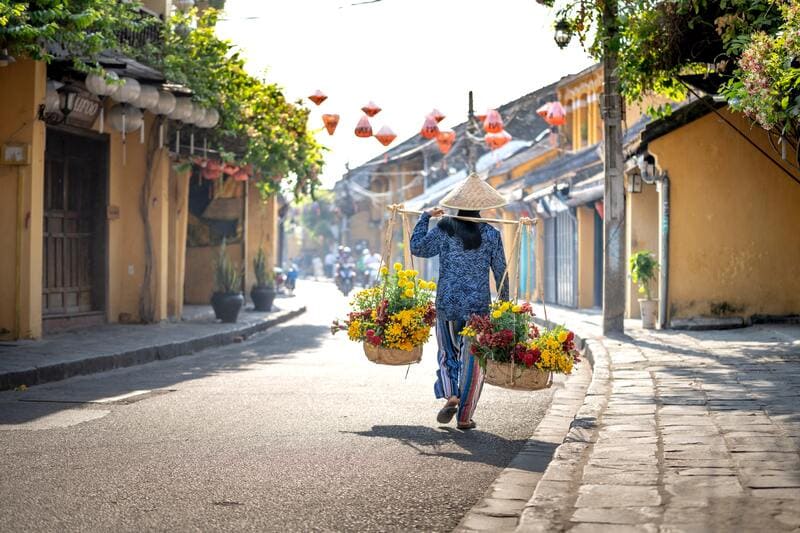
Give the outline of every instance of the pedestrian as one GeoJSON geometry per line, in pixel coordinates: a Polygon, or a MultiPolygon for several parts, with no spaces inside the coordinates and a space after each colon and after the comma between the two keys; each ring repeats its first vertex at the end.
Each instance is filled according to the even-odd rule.
{"type": "MultiPolygon", "coordinates": [[[[493,273],[501,299],[508,300],[508,283],[500,285],[506,269],[506,261],[500,232],[487,224],[445,216],[429,231],[429,219],[444,216],[442,208],[434,208],[423,213],[415,227],[410,242],[410,248],[413,255],[424,258],[439,256],[439,271],[436,303],[437,317],[436,330],[439,366],[434,391],[437,398],[447,400],[437,415],[438,423],[448,423],[457,413],[457,427],[463,431],[477,426],[472,418],[480,396],[484,379],[484,372],[471,352],[470,342],[460,334],[472,314],[488,314],[491,299],[489,273],[493,273]]],[[[442,200],[441,205],[456,210],[459,217],[480,218],[480,210],[496,208],[506,204],[505,199],[474,172],[442,200]]]]}
{"type": "Polygon", "coordinates": [[[334,268],[336,261],[336,255],[333,251],[329,251],[329,253],[325,255],[324,260],[324,264],[325,274],[328,278],[332,278],[334,274],[334,268]]]}
{"type": "Polygon", "coordinates": [[[323,276],[323,260],[318,256],[314,256],[311,261],[313,274],[315,281],[319,281],[323,276]]]}

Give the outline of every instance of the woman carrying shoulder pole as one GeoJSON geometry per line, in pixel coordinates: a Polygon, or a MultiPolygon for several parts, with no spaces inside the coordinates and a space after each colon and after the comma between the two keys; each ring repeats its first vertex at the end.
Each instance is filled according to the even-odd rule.
{"type": "MultiPolygon", "coordinates": [[[[413,255],[424,258],[439,256],[439,273],[436,303],[437,315],[436,330],[439,368],[434,389],[436,397],[447,400],[437,416],[437,422],[448,423],[457,412],[457,427],[462,430],[473,429],[476,425],[472,418],[482,390],[484,375],[476,358],[472,355],[469,341],[459,335],[471,314],[487,314],[491,300],[489,274],[493,274],[501,298],[508,300],[508,283],[500,284],[506,269],[505,255],[500,232],[486,223],[444,217],[429,231],[429,219],[444,215],[443,209],[435,208],[422,213],[411,237],[410,248],[413,255]]],[[[480,210],[498,208],[507,203],[499,193],[473,173],[441,201],[442,206],[458,210],[457,217],[480,218],[480,210]]]]}

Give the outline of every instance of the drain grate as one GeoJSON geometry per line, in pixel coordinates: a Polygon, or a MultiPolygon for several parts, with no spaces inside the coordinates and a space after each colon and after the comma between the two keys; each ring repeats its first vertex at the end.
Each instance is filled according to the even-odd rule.
{"type": "Polygon", "coordinates": [[[89,400],[62,398],[48,398],[44,397],[36,398],[21,398],[17,401],[23,402],[38,403],[86,404],[109,405],[128,405],[150,398],[167,394],[175,391],[178,389],[156,389],[154,390],[139,390],[115,396],[89,400]]]}

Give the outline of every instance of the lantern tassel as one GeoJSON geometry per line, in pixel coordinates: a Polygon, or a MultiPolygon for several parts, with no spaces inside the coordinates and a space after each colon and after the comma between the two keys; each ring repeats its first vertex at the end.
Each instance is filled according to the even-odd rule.
{"type": "Polygon", "coordinates": [[[102,134],[104,133],[104,102],[101,101],[100,109],[99,122],[99,133],[102,134]]]}
{"type": "Polygon", "coordinates": [[[176,132],[176,147],[175,151],[176,155],[179,155],[180,153],[180,130],[179,128],[176,132]]]}
{"type": "Polygon", "coordinates": [[[145,140],[145,128],[144,119],[140,128],[140,144],[144,144],[145,140]]]}
{"type": "Polygon", "coordinates": [[[193,156],[194,154],[194,133],[193,131],[190,135],[190,155],[193,156]]]}
{"type": "Polygon", "coordinates": [[[164,144],[164,126],[163,122],[162,122],[159,127],[159,148],[163,148],[164,144]]]}

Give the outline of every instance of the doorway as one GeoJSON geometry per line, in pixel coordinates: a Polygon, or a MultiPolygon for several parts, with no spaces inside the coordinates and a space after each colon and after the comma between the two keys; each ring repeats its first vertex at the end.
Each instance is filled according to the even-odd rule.
{"type": "Polygon", "coordinates": [[[106,294],[106,224],[107,164],[108,144],[106,138],[82,135],[57,128],[48,128],[45,156],[43,247],[43,325],[45,332],[91,325],[105,322],[106,294]]]}

